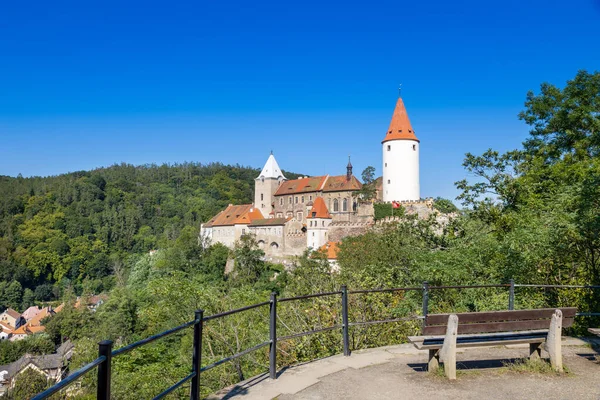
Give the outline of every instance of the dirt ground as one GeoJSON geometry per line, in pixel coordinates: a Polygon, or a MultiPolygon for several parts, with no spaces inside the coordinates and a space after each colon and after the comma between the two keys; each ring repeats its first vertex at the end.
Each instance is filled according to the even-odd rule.
{"type": "Polygon", "coordinates": [[[457,355],[458,380],[450,381],[441,376],[425,373],[426,354],[410,355],[398,355],[385,363],[367,366],[363,368],[348,368],[320,378],[318,382],[309,387],[294,394],[284,394],[276,396],[277,400],[357,399],[427,399],[431,398],[452,399],[600,399],[600,363],[597,362],[598,352],[590,347],[563,347],[563,361],[569,372],[564,374],[522,372],[513,372],[504,367],[505,363],[513,361],[526,355],[527,349],[488,348],[470,349],[457,355]]]}

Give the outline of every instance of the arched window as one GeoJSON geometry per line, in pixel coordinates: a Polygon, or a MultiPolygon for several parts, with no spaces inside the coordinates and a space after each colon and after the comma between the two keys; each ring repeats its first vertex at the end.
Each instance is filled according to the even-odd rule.
{"type": "Polygon", "coordinates": [[[348,211],[348,200],[345,198],[344,197],[342,204],[342,211],[348,211]]]}
{"type": "Polygon", "coordinates": [[[276,242],[272,242],[270,245],[271,249],[274,250],[278,250],[279,246],[276,242]]]}
{"type": "Polygon", "coordinates": [[[259,248],[263,249],[265,246],[265,242],[263,240],[259,240],[257,243],[259,247],[259,248]]]}
{"type": "Polygon", "coordinates": [[[333,202],[333,210],[334,212],[338,212],[339,210],[339,203],[338,199],[334,199],[333,202]]]}

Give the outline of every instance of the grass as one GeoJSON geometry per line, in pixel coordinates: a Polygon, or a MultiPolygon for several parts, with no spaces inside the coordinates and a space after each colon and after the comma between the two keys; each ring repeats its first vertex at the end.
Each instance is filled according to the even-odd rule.
{"type": "MultiPolygon", "coordinates": [[[[547,374],[560,374],[551,367],[550,363],[545,360],[540,358],[536,359],[523,358],[512,362],[505,363],[504,366],[510,371],[520,373],[547,374]]],[[[570,373],[569,369],[563,364],[564,373],[570,373]]]]}

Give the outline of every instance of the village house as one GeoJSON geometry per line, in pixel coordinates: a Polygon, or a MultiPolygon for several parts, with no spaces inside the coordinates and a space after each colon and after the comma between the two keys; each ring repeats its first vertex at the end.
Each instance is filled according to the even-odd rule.
{"type": "Polygon", "coordinates": [[[68,363],[71,358],[73,353],[74,345],[68,340],[58,348],[55,354],[36,356],[28,354],[23,355],[19,360],[7,365],[0,365],[0,396],[4,395],[10,388],[14,387],[15,379],[20,374],[31,368],[46,377],[47,380],[53,383],[59,382],[67,375],[68,363]]]}
{"type": "Polygon", "coordinates": [[[4,312],[0,314],[0,321],[7,324],[13,328],[17,328],[26,322],[24,318],[18,312],[11,308],[7,308],[4,312]]]}

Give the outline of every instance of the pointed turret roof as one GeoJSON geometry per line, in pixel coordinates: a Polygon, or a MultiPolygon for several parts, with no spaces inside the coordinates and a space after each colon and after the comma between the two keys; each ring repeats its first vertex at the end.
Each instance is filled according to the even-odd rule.
{"type": "Polygon", "coordinates": [[[331,215],[330,215],[324,200],[321,196],[316,198],[307,218],[318,218],[331,219],[331,215]]]}
{"type": "Polygon", "coordinates": [[[412,140],[419,141],[416,136],[412,127],[402,99],[403,98],[399,97],[388,129],[385,137],[382,143],[392,140],[412,140]]]}
{"type": "Polygon", "coordinates": [[[272,152],[264,165],[264,166],[260,174],[256,179],[263,178],[267,178],[280,179],[278,178],[286,179],[281,170],[272,152]]]}

